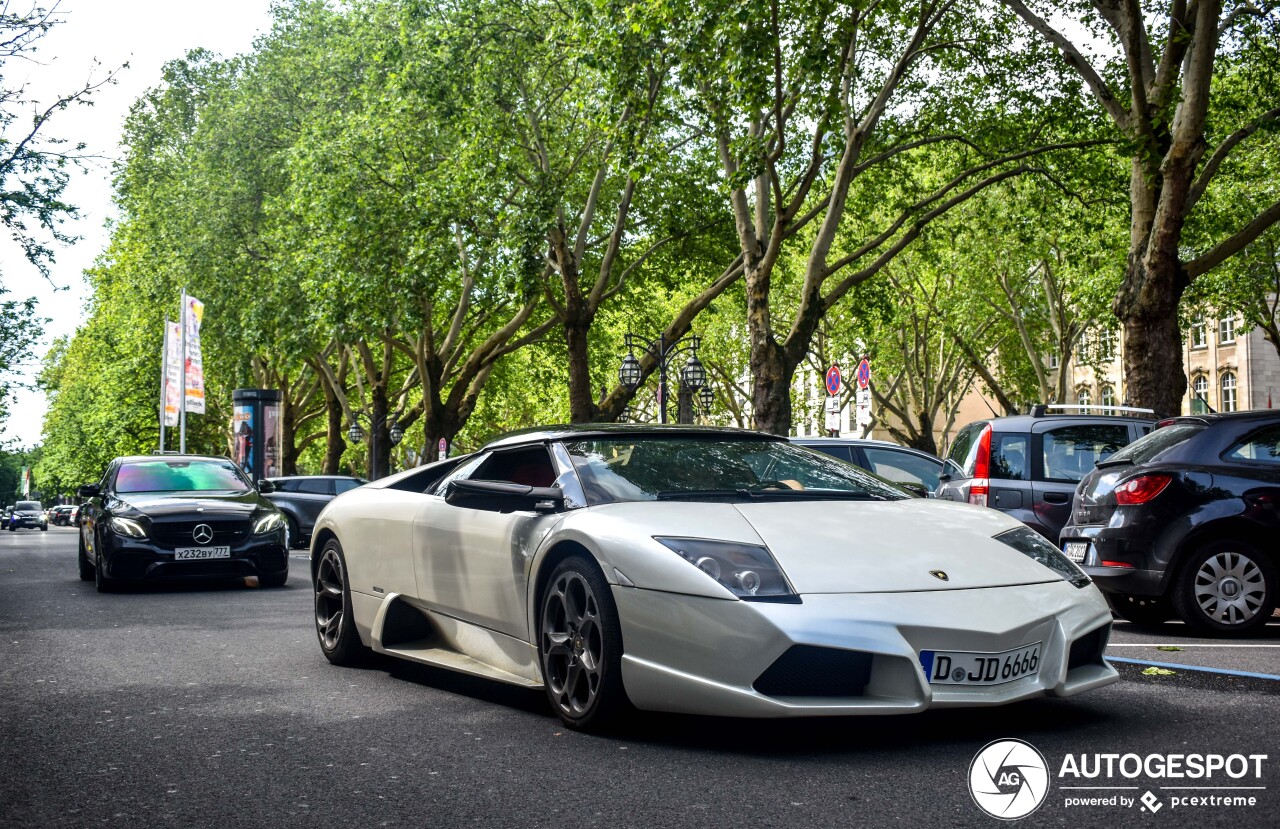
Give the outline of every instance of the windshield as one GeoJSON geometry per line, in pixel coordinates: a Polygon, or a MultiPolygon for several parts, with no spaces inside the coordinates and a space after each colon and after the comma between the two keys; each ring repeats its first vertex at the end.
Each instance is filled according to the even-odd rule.
{"type": "Polygon", "coordinates": [[[205,460],[177,459],[134,462],[121,465],[116,477],[115,490],[119,494],[134,493],[212,491],[247,492],[252,488],[231,460],[205,460]]]}
{"type": "Polygon", "coordinates": [[[16,503],[14,509],[18,511],[41,511],[42,508],[40,502],[30,501],[21,501],[16,503]]]}
{"type": "Polygon", "coordinates": [[[784,499],[850,498],[876,500],[895,500],[909,497],[906,493],[857,468],[818,452],[784,442],[715,436],[702,438],[640,435],[623,438],[570,441],[564,444],[578,471],[589,504],[662,499],[689,500],[705,498],[784,499]]]}
{"type": "Polygon", "coordinates": [[[1130,464],[1143,464],[1149,462],[1162,453],[1184,442],[1206,428],[1205,424],[1194,422],[1182,422],[1156,429],[1103,461],[1100,466],[1108,466],[1130,464]]]}

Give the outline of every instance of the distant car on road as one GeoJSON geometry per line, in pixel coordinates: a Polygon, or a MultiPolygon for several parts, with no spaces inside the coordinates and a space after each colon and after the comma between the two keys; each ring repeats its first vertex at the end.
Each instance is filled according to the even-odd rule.
{"type": "Polygon", "coordinates": [[[882,440],[815,437],[794,437],[789,440],[794,444],[820,451],[835,458],[849,462],[921,496],[930,496],[938,487],[944,461],[928,453],[882,440]]]}
{"type": "Polygon", "coordinates": [[[269,479],[275,488],[267,497],[278,507],[285,516],[288,527],[288,538],[290,547],[304,547],[309,541],[317,518],[325,506],[338,495],[364,485],[367,480],[351,476],[317,475],[313,476],[283,476],[269,479]]]}
{"type": "Polygon", "coordinates": [[[1080,480],[1093,470],[1095,465],[1149,432],[1156,423],[1149,411],[1122,407],[1035,406],[1030,414],[991,418],[970,423],[955,435],[936,495],[940,498],[995,508],[1019,520],[1055,543],[1070,514],[1072,497],[1080,480]]]}
{"type": "Polygon", "coordinates": [[[262,586],[282,586],[289,575],[284,516],[259,493],[270,486],[264,481],[255,486],[231,459],[196,455],[126,456],[112,460],[100,482],[79,487],[79,496],[88,499],[80,511],[79,578],[95,581],[99,592],[109,592],[123,582],[138,582],[146,579],[256,577],[262,586]]]}
{"type": "Polygon", "coordinates": [[[72,522],[72,516],[75,509],[74,505],[60,505],[52,508],[52,513],[49,519],[52,524],[56,526],[69,526],[72,522]]]}
{"type": "Polygon", "coordinates": [[[1062,530],[1060,542],[1065,554],[1083,566],[1107,596],[1115,612],[1138,625],[1155,625],[1177,616],[1200,632],[1242,634],[1261,628],[1274,613],[1280,587],[1280,412],[1255,411],[1228,414],[1181,417],[1164,421],[1156,431],[1102,462],[1081,481],[1074,498],[1071,520],[1062,530]]]}
{"type": "Polygon", "coordinates": [[[17,501],[8,515],[6,525],[8,530],[13,531],[22,528],[38,529],[46,532],[48,528],[48,522],[40,502],[36,501],[17,501]]]}

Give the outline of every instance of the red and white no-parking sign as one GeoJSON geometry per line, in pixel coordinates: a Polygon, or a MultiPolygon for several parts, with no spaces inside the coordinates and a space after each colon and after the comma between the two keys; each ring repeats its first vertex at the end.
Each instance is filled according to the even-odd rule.
{"type": "Polygon", "coordinates": [[[855,377],[858,388],[863,389],[868,389],[871,375],[869,361],[863,358],[856,369],[855,377]]]}
{"type": "Polygon", "coordinates": [[[825,385],[829,395],[834,396],[840,393],[842,382],[841,373],[838,364],[833,364],[827,371],[825,375],[825,385]]]}

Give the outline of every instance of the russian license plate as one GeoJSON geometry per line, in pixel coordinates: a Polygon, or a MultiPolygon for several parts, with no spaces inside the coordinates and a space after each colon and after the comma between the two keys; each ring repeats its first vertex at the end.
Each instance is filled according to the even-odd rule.
{"type": "Polygon", "coordinates": [[[930,684],[983,686],[1000,684],[1018,679],[1036,672],[1040,663],[1041,642],[999,653],[935,651],[927,650],[920,652],[920,661],[930,684]]]}
{"type": "Polygon", "coordinates": [[[209,547],[194,547],[176,548],[174,552],[175,560],[195,560],[225,558],[230,558],[230,546],[211,546],[209,547]]]}
{"type": "Polygon", "coordinates": [[[1064,554],[1075,563],[1081,564],[1085,561],[1091,545],[1089,541],[1066,541],[1063,545],[1064,554]]]}

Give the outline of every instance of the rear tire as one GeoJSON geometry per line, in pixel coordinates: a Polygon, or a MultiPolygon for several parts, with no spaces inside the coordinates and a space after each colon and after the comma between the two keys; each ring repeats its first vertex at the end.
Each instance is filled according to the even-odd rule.
{"type": "Polygon", "coordinates": [[[580,556],[570,556],[557,566],[549,579],[539,608],[538,649],[541,670],[548,699],[561,720],[571,729],[598,732],[614,724],[630,707],[621,678],[622,636],[616,608],[609,585],[595,562],[580,556]]]}
{"type": "Polygon", "coordinates": [[[1174,580],[1172,596],[1174,608],[1188,626],[1205,633],[1224,635],[1246,635],[1258,630],[1267,623],[1276,607],[1277,595],[1277,574],[1274,562],[1250,544],[1229,539],[1204,545],[1192,553],[1184,562],[1174,580]]]}
{"type": "Polygon", "coordinates": [[[1175,616],[1175,611],[1168,597],[1162,596],[1153,597],[1110,593],[1105,595],[1111,609],[1122,618],[1138,627],[1151,629],[1159,628],[1175,616]]]}
{"type": "Polygon", "coordinates": [[[95,568],[88,560],[83,540],[83,536],[79,536],[78,551],[77,555],[78,559],[79,578],[83,581],[93,581],[95,578],[95,568]]]}
{"type": "Polygon", "coordinates": [[[367,662],[373,653],[361,640],[354,620],[346,564],[341,545],[336,539],[329,539],[322,550],[313,580],[316,631],[323,654],[333,665],[356,666],[367,662]]]}
{"type": "Polygon", "coordinates": [[[297,549],[303,546],[303,541],[298,522],[294,517],[286,513],[285,517],[287,529],[287,547],[290,549],[297,549]]]}

